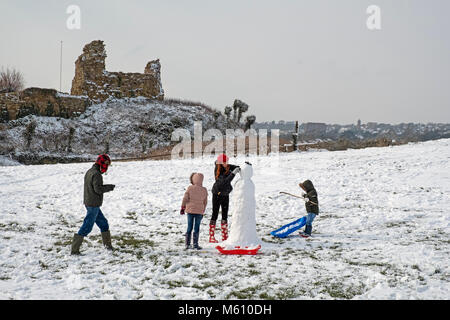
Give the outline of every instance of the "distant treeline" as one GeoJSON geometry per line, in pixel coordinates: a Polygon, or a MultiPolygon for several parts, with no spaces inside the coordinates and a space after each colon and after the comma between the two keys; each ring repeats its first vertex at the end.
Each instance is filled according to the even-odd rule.
{"type": "MultiPolygon", "coordinates": [[[[314,123],[308,122],[299,124],[298,135],[298,141],[304,141],[329,140],[334,141],[342,139],[353,141],[370,140],[383,138],[392,140],[398,142],[424,141],[445,138],[450,138],[450,124],[442,123],[410,123],[390,124],[371,122],[363,124],[359,120],[357,124],[341,125],[336,124],[314,123]]],[[[253,125],[255,129],[280,129],[280,137],[287,139],[291,139],[295,131],[295,121],[280,121],[278,122],[273,121],[269,122],[258,122],[253,125]]]]}

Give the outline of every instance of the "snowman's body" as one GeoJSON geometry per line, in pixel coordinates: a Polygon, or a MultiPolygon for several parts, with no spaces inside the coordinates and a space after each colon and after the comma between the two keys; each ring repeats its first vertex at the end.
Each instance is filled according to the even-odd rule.
{"type": "Polygon", "coordinates": [[[231,246],[251,247],[262,243],[257,234],[256,229],[256,225],[255,212],[256,208],[255,191],[255,186],[251,178],[253,174],[253,170],[251,165],[246,164],[240,171],[240,179],[236,182],[231,195],[231,200],[230,202],[231,208],[230,212],[231,216],[231,223],[229,236],[227,240],[222,243],[228,247],[231,246]]]}

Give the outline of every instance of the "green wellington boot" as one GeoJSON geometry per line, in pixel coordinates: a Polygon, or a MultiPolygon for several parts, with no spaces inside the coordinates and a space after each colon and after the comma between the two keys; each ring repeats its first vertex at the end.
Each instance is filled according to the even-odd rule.
{"type": "Polygon", "coordinates": [[[113,248],[111,242],[111,236],[110,231],[104,231],[106,232],[101,232],[102,240],[104,246],[109,250],[113,250],[113,248]]]}
{"type": "Polygon", "coordinates": [[[73,241],[72,240],[71,254],[74,255],[80,255],[80,251],[79,250],[83,241],[84,237],[77,234],[74,234],[73,241]]]}

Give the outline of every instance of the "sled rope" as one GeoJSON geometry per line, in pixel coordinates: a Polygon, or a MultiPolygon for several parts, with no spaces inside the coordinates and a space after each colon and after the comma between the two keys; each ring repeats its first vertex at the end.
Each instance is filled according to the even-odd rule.
{"type": "Polygon", "coordinates": [[[306,198],[304,198],[300,196],[295,195],[287,192],[281,191],[280,190],[280,194],[285,194],[298,198],[302,199],[306,202],[309,202],[313,204],[314,205],[318,205],[318,204],[310,200],[307,201],[306,198]]]}

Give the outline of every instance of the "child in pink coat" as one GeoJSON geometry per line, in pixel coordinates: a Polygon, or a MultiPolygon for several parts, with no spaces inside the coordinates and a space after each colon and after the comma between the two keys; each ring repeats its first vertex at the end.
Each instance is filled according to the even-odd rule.
{"type": "Polygon", "coordinates": [[[186,234],[185,235],[185,248],[188,249],[190,248],[192,230],[194,230],[193,237],[193,247],[198,250],[202,249],[198,244],[199,236],[199,232],[200,224],[204,214],[207,204],[207,200],[208,194],[206,188],[202,186],[203,181],[204,177],[202,173],[193,173],[190,178],[191,184],[187,189],[184,195],[180,212],[183,215],[186,211],[187,215],[188,225],[186,234]]]}

